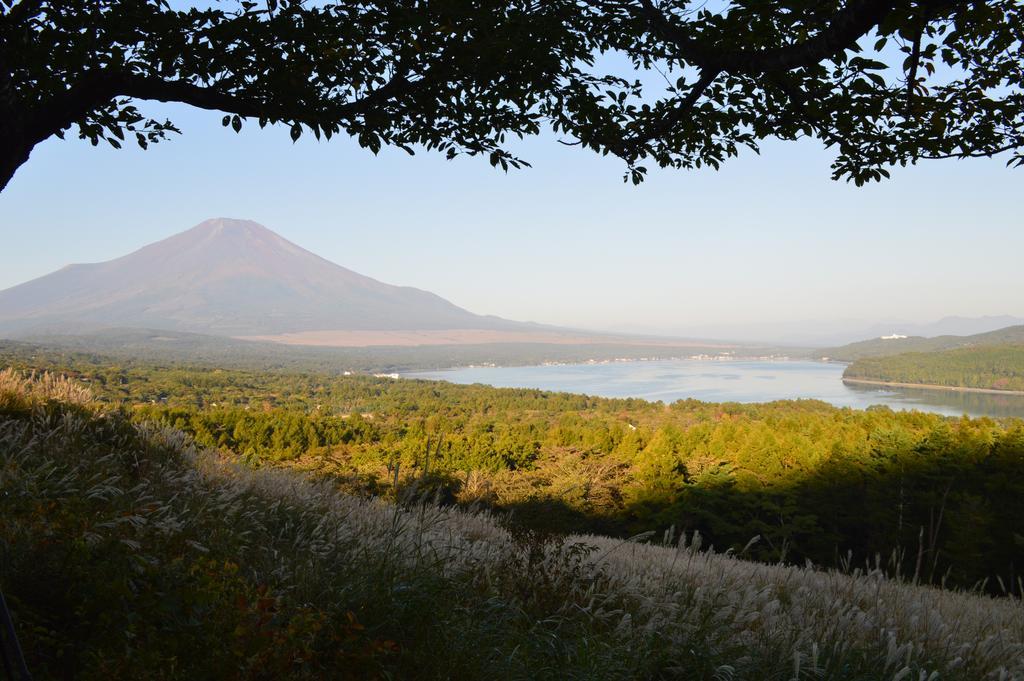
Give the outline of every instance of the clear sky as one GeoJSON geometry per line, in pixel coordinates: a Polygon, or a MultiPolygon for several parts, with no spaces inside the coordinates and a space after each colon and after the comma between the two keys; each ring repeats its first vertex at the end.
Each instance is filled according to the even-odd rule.
{"type": "Polygon", "coordinates": [[[260,129],[251,122],[240,136],[220,127],[220,115],[167,105],[144,105],[144,112],[170,116],[185,133],[148,151],[93,148],[84,142],[51,140],[41,145],[0,196],[0,290],[69,264],[110,259],[219,215],[252,219],[332,261],[383,281],[429,289],[475,312],[580,327],[674,333],[774,324],[840,325],[851,320],[930,321],[946,315],[1024,315],[1024,171],[1005,170],[1003,160],[931,162],[896,172],[887,183],[861,188],[829,180],[829,153],[812,143],[776,143],[726,164],[722,171],[654,171],[640,187],[624,184],[620,162],[557,144],[550,135],[527,142],[520,151],[535,167],[505,175],[479,159],[444,160],[440,155],[385,150],[377,158],[347,140],[290,142],[286,129],[260,129]]]}

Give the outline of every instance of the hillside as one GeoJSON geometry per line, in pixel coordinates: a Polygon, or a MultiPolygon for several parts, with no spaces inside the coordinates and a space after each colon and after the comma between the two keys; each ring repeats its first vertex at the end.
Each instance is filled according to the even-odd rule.
{"type": "Polygon", "coordinates": [[[990,315],[975,317],[947,316],[935,321],[923,323],[889,322],[874,324],[859,337],[879,337],[895,333],[910,336],[925,337],[950,336],[966,336],[982,334],[1012,326],[1024,325],[1024,318],[1008,315],[990,315]]]}
{"type": "Polygon", "coordinates": [[[1024,613],[1018,601],[936,589],[888,579],[876,570],[847,573],[753,563],[707,550],[693,534],[648,545],[593,536],[550,538],[511,533],[491,516],[435,506],[409,497],[399,506],[359,500],[288,472],[241,468],[213,452],[196,449],[176,430],[134,426],[117,413],[99,414],[82,387],[48,376],[32,382],[8,372],[0,374],[0,490],[5,501],[0,520],[0,578],[34,677],[305,679],[309,678],[518,679],[734,678],[739,679],[822,678],[837,681],[872,679],[1024,680],[1024,613]]]}
{"type": "Polygon", "coordinates": [[[930,352],[917,352],[881,357],[868,357],[856,360],[844,370],[844,379],[862,379],[897,383],[922,384],[951,387],[993,390],[1024,391],[1024,344],[1018,345],[988,345],[930,352]]]}
{"type": "Polygon", "coordinates": [[[788,560],[838,567],[842,558],[858,563],[903,551],[901,575],[966,588],[987,580],[989,590],[998,591],[999,579],[1017,589],[1018,568],[1024,557],[1024,489],[1024,421],[1016,419],[962,419],[884,409],[848,410],[809,400],[740,405],[681,400],[670,405],[636,399],[607,399],[564,393],[298,371],[232,370],[210,367],[124,365],[98,357],[13,355],[0,359],[24,371],[59,371],[90,387],[99,402],[132,414],[137,421],[163,423],[254,466],[281,466],[312,471],[354,495],[393,499],[410,486],[429,491],[447,502],[511,512],[516,525],[530,530],[561,534],[585,532],[627,537],[646,531],[697,530],[715,547],[740,551],[755,534],[763,538],[745,554],[769,562],[788,560]],[[942,508],[943,526],[921,543],[920,528],[931,526],[942,508]]]}
{"type": "Polygon", "coordinates": [[[907,338],[893,339],[876,338],[858,342],[835,348],[829,348],[817,351],[816,356],[833,360],[850,362],[863,358],[888,356],[909,353],[933,352],[965,347],[1006,345],[1011,344],[1024,344],[1024,325],[1003,328],[989,332],[965,336],[944,335],[929,338],[912,336],[907,338]]]}
{"type": "Polygon", "coordinates": [[[267,335],[315,331],[480,329],[487,330],[536,331],[539,327],[474,314],[424,290],[385,284],[328,261],[288,241],[255,222],[222,218],[211,220],[122,257],[102,263],[70,265],[50,274],[0,292],[0,333],[65,332],[108,327],[132,327],[186,331],[222,335],[267,335]]]}

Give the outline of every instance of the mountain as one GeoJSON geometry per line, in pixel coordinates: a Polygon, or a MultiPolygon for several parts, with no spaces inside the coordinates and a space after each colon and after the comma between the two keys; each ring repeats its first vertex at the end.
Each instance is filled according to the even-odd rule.
{"type": "Polygon", "coordinates": [[[911,336],[931,337],[942,336],[966,336],[982,334],[1014,326],[1024,325],[1024,318],[1006,315],[975,317],[948,316],[934,322],[926,323],[888,323],[876,324],[860,336],[863,337],[877,337],[895,334],[911,336]]]}
{"type": "Polygon", "coordinates": [[[531,330],[543,327],[474,314],[424,290],[382,283],[321,258],[252,221],[217,218],[113,260],[92,264],[76,264],[0,292],[0,333],[73,333],[107,327],[139,327],[235,336],[284,334],[331,330],[531,330]]]}
{"type": "Polygon", "coordinates": [[[971,317],[948,316],[936,321],[920,323],[901,320],[889,320],[877,323],[854,319],[817,320],[813,319],[764,321],[749,323],[724,323],[654,328],[647,326],[618,327],[614,330],[620,333],[647,334],[735,342],[824,348],[833,348],[862,340],[891,335],[930,337],[946,335],[966,336],[983,333],[1017,325],[1024,325],[1024,318],[1007,315],[971,317]]]}
{"type": "Polygon", "coordinates": [[[890,356],[913,352],[934,352],[962,348],[985,347],[1024,344],[1024,325],[1018,325],[983,333],[965,336],[946,335],[929,338],[914,336],[898,338],[876,338],[818,351],[817,356],[843,361],[852,361],[864,358],[890,356]]]}

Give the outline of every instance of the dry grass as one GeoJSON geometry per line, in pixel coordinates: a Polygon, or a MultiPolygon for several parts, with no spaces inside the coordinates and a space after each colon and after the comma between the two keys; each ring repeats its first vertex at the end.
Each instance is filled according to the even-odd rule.
{"type": "MultiPolygon", "coordinates": [[[[341,495],[332,487],[286,470],[251,470],[196,448],[178,431],[133,425],[86,411],[55,408],[54,399],[85,405],[89,392],[52,375],[29,377],[0,371],[0,447],[0,493],[8,506],[0,521],[3,587],[24,610],[47,601],[17,589],[45,570],[42,555],[63,541],[90,556],[141,565],[157,579],[169,565],[232,560],[249,582],[272,589],[281,613],[314,606],[337,620],[355,610],[375,637],[398,641],[396,652],[358,660],[396,678],[541,678],[828,679],[913,681],[993,679],[1024,680],[1024,608],[1020,602],[891,581],[879,571],[844,573],[755,563],[705,550],[692,538],[666,546],[589,536],[536,542],[511,535],[493,516],[420,503],[398,506],[341,495]],[[66,535],[53,530],[73,512],[66,535]]],[[[292,662],[285,676],[314,678],[333,668],[315,656],[292,662]]],[[[37,656],[47,642],[28,632],[26,643],[44,677],[57,674],[37,656]]],[[[153,678],[175,678],[186,673],[152,652],[164,667],[145,667],[153,678]]],[[[115,656],[146,642],[137,636],[109,647],[115,656]]],[[[262,678],[239,660],[231,673],[238,678],[262,678]]],[[[124,670],[150,658],[134,651],[124,670]]],[[[85,584],[89,574],[64,575],[85,584]]],[[[135,612],[143,621],[160,613],[135,612]]]]}
{"type": "Polygon", "coordinates": [[[92,394],[87,388],[65,377],[48,372],[38,373],[23,373],[10,368],[0,370],[0,407],[39,402],[53,401],[82,406],[89,404],[92,399],[92,394]]]}
{"type": "Polygon", "coordinates": [[[1020,601],[913,585],[889,579],[880,571],[843,573],[757,563],[688,546],[684,537],[676,548],[616,542],[607,538],[585,537],[579,539],[596,547],[616,590],[630,595],[648,626],[662,633],[672,646],[692,645],[691,632],[703,631],[702,652],[727,660],[731,653],[739,659],[782,657],[792,661],[793,678],[840,678],[849,667],[866,666],[880,679],[985,678],[1024,679],[1024,610],[1020,601]]]}

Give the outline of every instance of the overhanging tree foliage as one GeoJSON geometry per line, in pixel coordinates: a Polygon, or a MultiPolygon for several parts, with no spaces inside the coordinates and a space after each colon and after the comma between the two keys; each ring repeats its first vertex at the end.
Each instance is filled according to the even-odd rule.
{"type": "Polygon", "coordinates": [[[225,113],[224,125],[240,130],[244,119],[288,125],[295,140],[305,129],[320,137],[346,132],[375,153],[382,145],[439,149],[451,156],[461,153],[488,155],[492,165],[517,166],[522,162],[503,149],[504,135],[537,133],[541,117],[538,100],[571,64],[589,54],[579,37],[562,29],[573,9],[572,2],[515,0],[433,1],[399,0],[317,3],[281,0],[226,2],[207,9],[174,9],[164,0],[0,0],[0,190],[39,142],[76,126],[80,136],[97,144],[104,140],[118,148],[128,137],[144,147],[176,131],[172,122],[148,119],[132,104],[136,99],[176,102],[225,113]]]}
{"type": "Polygon", "coordinates": [[[700,2],[681,0],[584,0],[591,9],[586,29],[601,49],[625,52],[637,69],[659,69],[665,76],[665,94],[654,98],[626,79],[603,97],[604,126],[587,97],[569,98],[558,124],[586,145],[625,158],[635,182],[646,172],[640,161],[648,157],[661,167],[716,167],[743,147],[757,149],[760,139],[814,137],[837,150],[833,176],[861,183],[889,176],[885,167],[928,159],[992,156],[1010,150],[1008,165],[1024,165],[1024,4],[1017,0],[808,0],[700,2]]]}
{"type": "Polygon", "coordinates": [[[176,130],[171,122],[148,119],[132,103],[137,100],[172,101],[226,113],[223,122],[238,131],[245,119],[287,125],[295,139],[305,130],[328,137],[345,131],[374,152],[384,145],[484,155],[503,168],[524,164],[506,147],[506,136],[536,134],[546,122],[581,145],[624,158],[633,182],[643,179],[647,159],[662,167],[712,167],[767,138],[815,137],[837,152],[832,176],[862,183],[888,176],[887,168],[924,159],[1008,155],[1008,164],[1024,165],[1024,5],[1018,0],[743,0],[713,3],[670,0],[385,0],[308,3],[277,0],[224,2],[209,9],[176,10],[163,0],[0,0],[0,190],[39,142],[77,127],[81,137],[118,146],[128,137],[144,147],[176,130]],[[595,58],[604,53],[625,54],[638,73],[663,73],[665,87],[644,88],[634,74],[610,75],[594,69],[595,58]]]}

